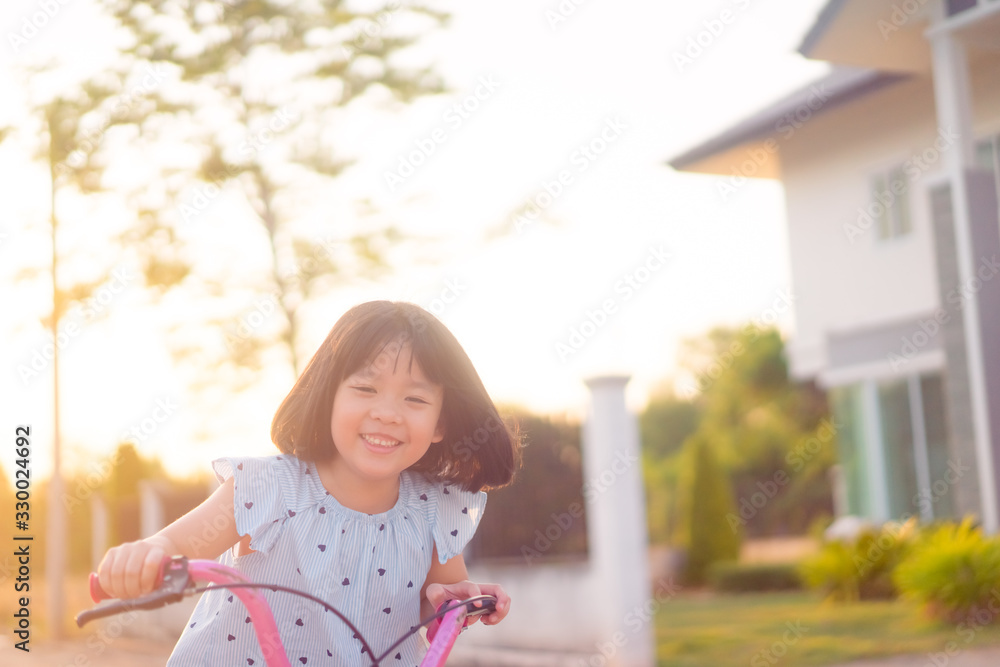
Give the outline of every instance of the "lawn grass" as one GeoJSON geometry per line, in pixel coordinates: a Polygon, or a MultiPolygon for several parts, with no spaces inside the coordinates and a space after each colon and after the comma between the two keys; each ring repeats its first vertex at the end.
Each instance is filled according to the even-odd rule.
{"type": "Polygon", "coordinates": [[[1000,643],[1000,624],[971,627],[939,623],[929,619],[916,605],[900,601],[861,602],[849,604],[826,602],[812,592],[785,593],[699,596],[681,595],[662,604],[656,620],[658,666],[686,667],[733,665],[768,666],[778,663],[789,665],[831,665],[860,659],[903,654],[920,654],[914,664],[929,664],[928,653],[944,651],[950,641],[959,649],[1000,643]]]}

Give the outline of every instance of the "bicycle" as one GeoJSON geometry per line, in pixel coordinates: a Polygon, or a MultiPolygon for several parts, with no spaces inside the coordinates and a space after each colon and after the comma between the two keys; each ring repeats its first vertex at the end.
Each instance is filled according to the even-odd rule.
{"type": "MultiPolygon", "coordinates": [[[[410,636],[426,625],[430,646],[419,667],[442,667],[467,619],[495,611],[496,597],[481,595],[459,601],[449,600],[441,604],[435,613],[411,629],[377,657],[359,630],[340,612],[319,598],[290,587],[248,581],[239,571],[215,561],[174,556],[163,561],[155,590],[146,595],[126,600],[121,600],[78,613],[75,620],[79,628],[93,620],[136,609],[154,609],[178,602],[185,596],[216,590],[231,590],[247,609],[267,667],[291,667],[270,607],[264,597],[255,589],[264,588],[296,594],[316,602],[332,612],[354,632],[372,660],[372,667],[376,667],[410,636]],[[198,581],[212,584],[201,588],[196,587],[198,581]]],[[[96,603],[112,599],[101,587],[96,573],[91,573],[89,582],[91,598],[96,603]]]]}

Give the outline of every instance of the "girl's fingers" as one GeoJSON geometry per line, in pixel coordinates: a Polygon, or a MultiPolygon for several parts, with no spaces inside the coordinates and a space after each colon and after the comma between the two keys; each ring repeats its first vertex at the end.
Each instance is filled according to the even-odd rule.
{"type": "Polygon", "coordinates": [[[109,549],[98,567],[98,580],[102,588],[113,597],[121,599],[133,598],[150,592],[155,588],[161,565],[167,553],[160,547],[139,541],[123,544],[109,549]]]}
{"type": "MultiPolygon", "coordinates": [[[[510,597],[500,585],[494,584],[479,584],[469,581],[465,581],[447,585],[432,584],[428,587],[425,593],[428,599],[436,608],[447,599],[463,599],[483,594],[491,595],[497,598],[496,610],[488,615],[478,616],[468,618],[466,624],[470,625],[480,620],[486,625],[494,625],[502,621],[509,613],[511,601],[510,597]]],[[[474,605],[480,608],[483,603],[479,602],[474,605]]]]}
{"type": "Polygon", "coordinates": [[[151,592],[155,589],[160,570],[161,565],[165,555],[162,549],[154,547],[146,554],[141,573],[141,589],[143,594],[151,592]]]}
{"type": "Polygon", "coordinates": [[[435,583],[429,585],[426,590],[425,593],[427,599],[436,609],[444,600],[444,591],[442,585],[435,583]]]}
{"type": "Polygon", "coordinates": [[[110,588],[107,589],[108,593],[118,598],[124,597],[125,593],[124,585],[126,556],[119,547],[116,552],[111,565],[109,574],[110,584],[110,588]]]}
{"type": "Polygon", "coordinates": [[[124,570],[123,585],[125,593],[128,598],[134,598],[144,593],[142,575],[145,563],[147,553],[145,549],[139,548],[131,548],[124,570]]]}
{"type": "Polygon", "coordinates": [[[98,580],[102,589],[110,595],[115,595],[114,591],[114,587],[111,575],[114,562],[115,549],[111,549],[105,555],[98,568],[98,580]]]}
{"type": "Polygon", "coordinates": [[[511,601],[509,595],[505,592],[501,586],[493,584],[484,584],[482,587],[483,591],[497,598],[496,607],[496,611],[483,618],[484,625],[495,625],[504,619],[509,611],[511,601]]]}

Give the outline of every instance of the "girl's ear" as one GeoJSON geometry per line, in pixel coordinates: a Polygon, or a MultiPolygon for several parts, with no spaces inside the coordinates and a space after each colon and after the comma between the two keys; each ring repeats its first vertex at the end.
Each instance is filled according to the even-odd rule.
{"type": "Polygon", "coordinates": [[[439,420],[436,426],[432,439],[431,444],[437,444],[443,441],[445,437],[445,431],[443,422],[439,420]]]}

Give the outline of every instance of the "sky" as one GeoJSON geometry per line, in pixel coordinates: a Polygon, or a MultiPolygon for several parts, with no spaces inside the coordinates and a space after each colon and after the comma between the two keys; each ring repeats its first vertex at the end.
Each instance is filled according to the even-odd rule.
{"type": "MultiPolygon", "coordinates": [[[[357,211],[356,200],[367,196],[385,219],[411,234],[442,237],[429,261],[416,263],[402,251],[392,253],[392,272],[382,280],[339,286],[310,307],[302,348],[309,357],[340,315],[355,303],[382,298],[412,300],[437,314],[463,344],[495,401],[549,414],[582,417],[587,405],[586,378],[609,373],[628,374],[627,405],[639,413],[651,395],[669,385],[683,392],[689,381],[679,369],[680,342],[717,326],[766,320],[792,294],[792,309],[782,307],[775,323],[794,336],[794,306],[781,187],[777,182],[750,180],[724,201],[718,178],[674,172],[664,162],[826,72],[826,65],[806,61],[794,51],[822,7],[821,0],[740,0],[736,2],[513,0],[503,3],[440,3],[454,14],[450,26],[424,39],[421,49],[455,93],[425,98],[402,110],[375,108],[346,117],[336,136],[356,163],[332,188],[312,195],[316,205],[301,221],[318,235],[357,211]],[[534,200],[545,212],[535,221],[511,215],[534,200]]],[[[204,472],[215,455],[271,453],[269,421],[294,379],[286,368],[264,368],[252,390],[238,396],[194,393],[170,356],[162,329],[190,306],[176,299],[150,308],[127,265],[105,283],[106,311],[69,337],[60,363],[62,432],[67,466],[98,469],[125,433],[134,433],[140,454],[159,457],[172,473],[204,472]]],[[[27,153],[25,136],[0,146],[0,180],[5,207],[0,223],[0,294],[7,314],[0,322],[0,402],[5,433],[24,423],[32,425],[35,476],[44,477],[51,471],[52,366],[26,380],[19,371],[49,340],[38,318],[47,314],[47,281],[14,280],[25,265],[47,266],[49,249],[46,175],[27,153]]],[[[92,1],[69,0],[29,38],[17,40],[44,3],[17,0],[0,9],[0,121],[25,127],[15,68],[52,53],[81,71],[100,69],[105,45],[92,1]]],[[[234,242],[232,222],[242,206],[236,193],[226,189],[186,233],[200,235],[221,267],[230,259],[252,272],[259,248],[245,232],[234,242]]],[[[85,223],[67,224],[60,244],[87,249],[95,267],[117,266],[98,230],[115,228],[115,214],[90,211],[64,213],[85,223]]],[[[86,275],[87,262],[67,263],[86,275]]]]}

